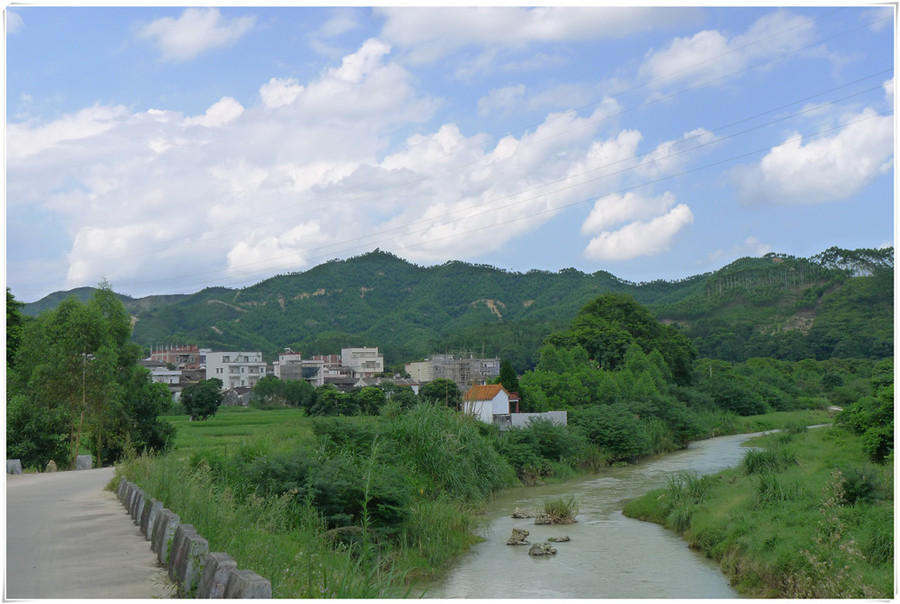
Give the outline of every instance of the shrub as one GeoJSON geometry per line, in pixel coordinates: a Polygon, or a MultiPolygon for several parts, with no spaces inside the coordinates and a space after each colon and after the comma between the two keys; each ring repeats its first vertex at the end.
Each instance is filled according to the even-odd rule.
{"type": "Polygon", "coordinates": [[[346,448],[355,452],[370,451],[374,441],[380,432],[379,425],[367,418],[349,417],[317,417],[313,422],[313,431],[323,445],[330,448],[346,448]]]}
{"type": "Polygon", "coordinates": [[[650,440],[642,423],[626,405],[620,404],[597,406],[570,413],[570,422],[584,434],[588,441],[606,450],[614,460],[625,460],[635,458],[650,452],[650,440]]]}
{"type": "Polygon", "coordinates": [[[843,493],[842,502],[850,505],[875,499],[879,484],[878,477],[873,469],[860,467],[850,467],[842,470],[843,481],[843,493]]]}
{"type": "Polygon", "coordinates": [[[740,467],[746,475],[778,472],[797,461],[796,452],[792,449],[786,447],[774,446],[770,446],[770,448],[759,450],[752,449],[747,452],[741,462],[740,467]]]}
{"type": "Polygon", "coordinates": [[[494,447],[491,441],[480,432],[477,420],[466,417],[451,409],[431,403],[421,403],[391,422],[385,434],[396,443],[398,461],[428,497],[435,498],[442,494],[455,498],[480,499],[516,481],[514,470],[494,447]]]}

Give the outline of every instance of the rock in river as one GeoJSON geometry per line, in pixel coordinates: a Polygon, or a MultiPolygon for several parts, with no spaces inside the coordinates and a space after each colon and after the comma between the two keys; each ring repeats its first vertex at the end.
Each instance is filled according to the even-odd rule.
{"type": "Polygon", "coordinates": [[[510,545],[526,545],[529,543],[526,538],[529,534],[529,531],[522,529],[517,528],[513,528],[511,537],[508,539],[507,544],[510,545]]]}
{"type": "Polygon", "coordinates": [[[528,553],[531,556],[556,555],[557,549],[546,543],[535,543],[530,549],[528,553]]]}

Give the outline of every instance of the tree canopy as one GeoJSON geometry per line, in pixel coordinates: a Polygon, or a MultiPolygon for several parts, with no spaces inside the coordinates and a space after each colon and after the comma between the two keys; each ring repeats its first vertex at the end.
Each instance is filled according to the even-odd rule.
{"type": "Polygon", "coordinates": [[[169,449],[174,439],[174,428],[156,417],[170,407],[171,398],[166,388],[151,384],[149,372],[138,365],[141,348],[130,341],[131,331],[130,317],[107,283],[102,283],[88,302],[83,303],[73,297],[65,300],[54,310],[45,312],[23,325],[19,346],[14,352],[14,371],[8,371],[7,455],[22,459],[25,466],[43,465],[52,459],[62,466],[72,467],[81,448],[87,444],[98,466],[116,460],[124,454],[126,447],[134,447],[138,452],[169,449]]]}

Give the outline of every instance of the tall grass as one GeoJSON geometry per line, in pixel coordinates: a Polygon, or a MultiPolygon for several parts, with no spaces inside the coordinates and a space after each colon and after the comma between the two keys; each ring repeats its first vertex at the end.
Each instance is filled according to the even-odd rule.
{"type": "Polygon", "coordinates": [[[709,477],[673,475],[665,486],[625,505],[625,515],[656,521],[682,532],[689,544],[718,561],[742,595],[760,597],[847,598],[888,598],[893,594],[893,517],[892,466],[877,466],[867,461],[859,437],[839,429],[797,430],[787,447],[776,433],[759,441],[766,449],[749,451],[740,466],[709,477]]]}
{"type": "Polygon", "coordinates": [[[580,508],[580,504],[574,496],[546,499],[543,504],[543,513],[549,518],[550,524],[570,524],[575,522],[580,508]]]}

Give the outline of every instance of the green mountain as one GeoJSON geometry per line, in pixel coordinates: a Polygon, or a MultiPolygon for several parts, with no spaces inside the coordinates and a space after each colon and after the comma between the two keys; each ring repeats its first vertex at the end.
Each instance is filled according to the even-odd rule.
{"type": "MultiPolygon", "coordinates": [[[[691,338],[701,355],[731,360],[762,356],[794,359],[838,356],[880,358],[893,354],[893,250],[832,250],[809,259],[773,254],[760,258],[743,258],[715,272],[676,281],[627,282],[603,270],[589,275],[576,270],[511,272],[488,266],[452,261],[439,266],[421,267],[379,250],[347,260],[327,262],[304,272],[276,276],[247,288],[208,288],[191,295],[155,296],[137,299],[120,296],[135,320],[133,339],[140,344],[193,343],[206,348],[262,350],[270,359],[286,346],[307,355],[336,352],[347,346],[379,346],[390,364],[418,359],[435,352],[464,349],[509,359],[520,373],[533,365],[543,337],[562,328],[586,303],[607,292],[625,292],[650,308],[661,321],[675,324],[691,338]]],[[[31,315],[53,307],[67,295],[90,296],[92,287],[57,293],[22,308],[31,315]]]]}

